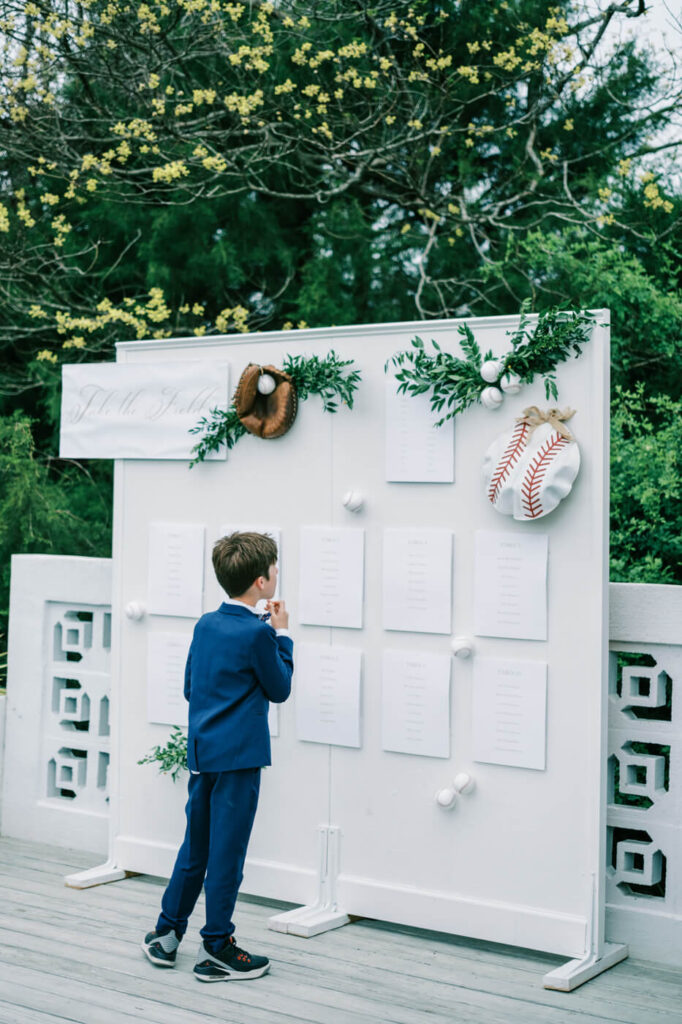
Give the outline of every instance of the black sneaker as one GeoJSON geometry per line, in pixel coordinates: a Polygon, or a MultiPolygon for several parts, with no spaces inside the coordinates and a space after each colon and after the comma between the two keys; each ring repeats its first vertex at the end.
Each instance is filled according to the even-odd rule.
{"type": "Polygon", "coordinates": [[[155,930],[146,935],[141,947],[148,959],[155,965],[161,967],[175,967],[177,949],[180,941],[173,930],[160,936],[155,930]]]}
{"type": "Polygon", "coordinates": [[[194,968],[194,974],[197,979],[204,982],[253,979],[262,976],[269,970],[270,963],[267,957],[252,955],[236,945],[234,938],[230,937],[218,952],[212,953],[202,941],[194,968]]]}

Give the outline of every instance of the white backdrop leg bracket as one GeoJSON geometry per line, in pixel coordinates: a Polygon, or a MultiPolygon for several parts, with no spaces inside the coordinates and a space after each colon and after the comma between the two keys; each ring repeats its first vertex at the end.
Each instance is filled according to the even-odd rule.
{"type": "Polygon", "coordinates": [[[319,893],[317,901],[313,904],[271,917],[268,922],[269,929],[308,938],[342,926],[350,922],[350,917],[338,907],[336,900],[336,880],[339,868],[339,856],[340,828],[333,826],[320,826],[320,844],[319,893]]]}
{"type": "Polygon", "coordinates": [[[83,871],[68,875],[64,879],[66,886],[78,889],[84,889],[98,885],[121,880],[127,877],[128,872],[118,867],[113,860],[109,860],[104,863],[83,871]]]}
{"type": "Polygon", "coordinates": [[[572,960],[545,975],[543,981],[544,988],[567,992],[571,991],[628,957],[628,945],[605,942],[602,955],[592,954],[582,959],[572,960]]]}

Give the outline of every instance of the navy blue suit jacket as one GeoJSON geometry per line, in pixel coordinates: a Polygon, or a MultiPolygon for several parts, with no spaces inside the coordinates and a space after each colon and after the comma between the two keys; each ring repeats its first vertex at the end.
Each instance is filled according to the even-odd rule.
{"type": "Polygon", "coordinates": [[[293,642],[289,637],[277,636],[275,630],[246,607],[223,603],[218,610],[201,616],[195,628],[186,666],[184,692],[189,704],[188,764],[191,771],[214,772],[260,767],[271,764],[271,752],[268,722],[268,702],[284,702],[290,694],[293,669],[293,642]]]}

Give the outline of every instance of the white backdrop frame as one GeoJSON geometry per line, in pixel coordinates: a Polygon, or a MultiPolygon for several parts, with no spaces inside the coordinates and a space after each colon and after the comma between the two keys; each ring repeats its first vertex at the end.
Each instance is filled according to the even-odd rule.
{"type": "MultiPolygon", "coordinates": [[[[154,744],[164,742],[169,727],[146,722],[146,637],[149,630],[192,631],[193,621],[151,615],[138,621],[123,614],[127,604],[145,604],[148,524],[152,521],[202,522],[207,525],[205,612],[222,600],[210,568],[210,547],[223,522],[271,522],[282,529],[282,591],[291,607],[295,641],[364,647],[362,747],[351,749],[297,741],[294,730],[294,698],[280,709],[279,736],[273,739],[273,767],[264,773],[261,802],[246,865],[243,892],[305,905],[303,926],[282,918],[272,926],[308,935],[361,915],[567,955],[575,960],[545,978],[545,985],[569,990],[627,955],[627,948],[604,941],[604,850],[608,576],[608,478],[609,312],[596,310],[595,327],[581,356],[557,367],[559,403],[579,410],[570,424],[581,447],[582,468],[572,493],[549,517],[526,524],[498,515],[486,500],[479,472],[486,447],[528,405],[548,406],[540,380],[493,412],[477,406],[456,417],[455,484],[389,483],[384,478],[384,363],[417,334],[457,353],[459,319],[118,344],[117,359],[130,365],[162,359],[228,362],[233,385],[248,361],[280,365],[284,355],[336,353],[354,360],[363,375],[353,411],[324,414],[318,397],[301,404],[293,430],[275,442],[244,436],[223,462],[204,463],[188,471],[187,463],[121,459],[115,465],[114,523],[111,847],[107,865],[68,880],[78,886],[121,877],[127,871],[169,875],[183,831],[185,788],[136,763],[154,744]],[[547,642],[475,637],[473,660],[454,659],[451,699],[451,757],[447,760],[383,752],[380,740],[380,662],[383,649],[449,652],[450,636],[385,632],[381,624],[381,536],[386,526],[446,527],[454,531],[453,633],[472,635],[473,531],[478,528],[549,534],[549,632],[547,642]],[[474,763],[471,748],[471,663],[477,656],[539,658],[549,664],[546,771],[474,763]],[[302,525],[356,526],[366,530],[365,619],[362,630],[311,626],[296,622],[298,528],[302,525]],[[461,771],[474,775],[477,788],[448,812],[437,806],[433,794],[461,771]],[[365,494],[366,506],[356,515],[344,508],[340,499],[349,488],[365,494]]],[[[502,355],[519,317],[468,319],[481,348],[502,355]]]]}

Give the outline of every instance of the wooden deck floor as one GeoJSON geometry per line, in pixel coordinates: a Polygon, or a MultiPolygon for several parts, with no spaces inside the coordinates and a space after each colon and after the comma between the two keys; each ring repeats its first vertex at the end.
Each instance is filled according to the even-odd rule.
{"type": "Polygon", "coordinates": [[[149,964],[138,947],[145,931],[153,926],[164,882],[146,875],[80,892],[64,887],[63,874],[97,864],[101,857],[35,844],[0,838],[0,1023],[5,1024],[134,1024],[210,1024],[414,1024],[626,1024],[682,1024],[682,973],[629,959],[570,995],[543,990],[542,975],[562,960],[555,957],[365,920],[309,940],[268,931],[266,918],[284,905],[251,899],[240,899],[237,915],[238,939],[246,948],[269,956],[274,962],[269,976],[250,982],[201,985],[191,976],[202,913],[198,907],[174,971],[162,971],[149,964]]]}

